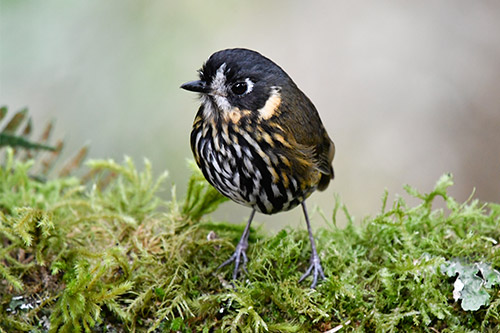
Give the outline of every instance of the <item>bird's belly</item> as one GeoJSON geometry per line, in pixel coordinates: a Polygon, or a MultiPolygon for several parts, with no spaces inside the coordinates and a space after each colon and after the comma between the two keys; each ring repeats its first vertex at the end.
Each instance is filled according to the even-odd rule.
{"type": "Polygon", "coordinates": [[[193,148],[197,162],[207,180],[222,194],[236,202],[253,208],[265,214],[271,214],[292,209],[313,192],[315,188],[304,185],[297,176],[293,174],[293,170],[282,169],[277,165],[270,163],[270,159],[262,157],[253,147],[236,144],[227,145],[221,140],[215,141],[211,139],[201,138],[193,148]]]}

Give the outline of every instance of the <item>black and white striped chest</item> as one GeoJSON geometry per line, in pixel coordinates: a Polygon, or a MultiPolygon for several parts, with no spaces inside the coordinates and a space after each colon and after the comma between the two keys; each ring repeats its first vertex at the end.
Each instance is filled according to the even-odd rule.
{"type": "Polygon", "coordinates": [[[191,146],[197,163],[207,180],[221,193],[236,202],[254,208],[263,213],[270,214],[290,209],[296,206],[311,193],[314,189],[302,186],[292,170],[283,163],[286,159],[276,152],[276,146],[272,146],[263,139],[262,133],[248,131],[245,127],[231,122],[204,121],[200,118],[196,118],[191,135],[191,146]]]}

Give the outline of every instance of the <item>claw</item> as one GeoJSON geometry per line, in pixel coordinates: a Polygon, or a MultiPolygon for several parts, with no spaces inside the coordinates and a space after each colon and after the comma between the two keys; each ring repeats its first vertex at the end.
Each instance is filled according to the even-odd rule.
{"type": "Polygon", "coordinates": [[[236,280],[238,276],[240,265],[241,262],[242,264],[242,268],[245,273],[247,273],[246,265],[248,261],[246,254],[246,250],[248,245],[241,242],[237,244],[237,246],[234,253],[232,254],[230,258],[223,262],[218,268],[219,269],[233,262],[235,263],[235,266],[233,271],[232,278],[234,280],[236,280]]]}
{"type": "Polygon", "coordinates": [[[325,276],[318,256],[313,254],[311,257],[311,263],[307,270],[306,271],[301,277],[298,282],[300,283],[301,282],[312,273],[313,277],[313,281],[310,287],[312,289],[314,289],[319,281],[325,279],[325,276]]]}

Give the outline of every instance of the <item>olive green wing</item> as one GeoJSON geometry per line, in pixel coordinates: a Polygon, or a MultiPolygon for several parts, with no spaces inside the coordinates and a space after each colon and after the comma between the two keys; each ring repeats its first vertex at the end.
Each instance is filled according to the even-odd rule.
{"type": "Polygon", "coordinates": [[[280,125],[287,129],[291,136],[297,144],[297,148],[310,158],[315,167],[322,175],[318,188],[323,191],[328,185],[329,181],[333,178],[334,174],[332,163],[335,153],[335,146],[325,129],[323,124],[315,107],[308,97],[302,93],[289,101],[283,100],[280,106],[280,114],[279,119],[280,125]]]}

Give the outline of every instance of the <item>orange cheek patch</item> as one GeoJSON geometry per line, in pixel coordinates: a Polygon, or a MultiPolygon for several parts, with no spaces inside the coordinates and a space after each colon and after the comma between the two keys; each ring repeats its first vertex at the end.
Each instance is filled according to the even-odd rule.
{"type": "Polygon", "coordinates": [[[264,106],[260,109],[258,111],[260,115],[260,118],[267,120],[269,119],[277,113],[277,110],[281,102],[281,97],[279,93],[277,92],[273,92],[271,96],[269,97],[264,106]]]}

